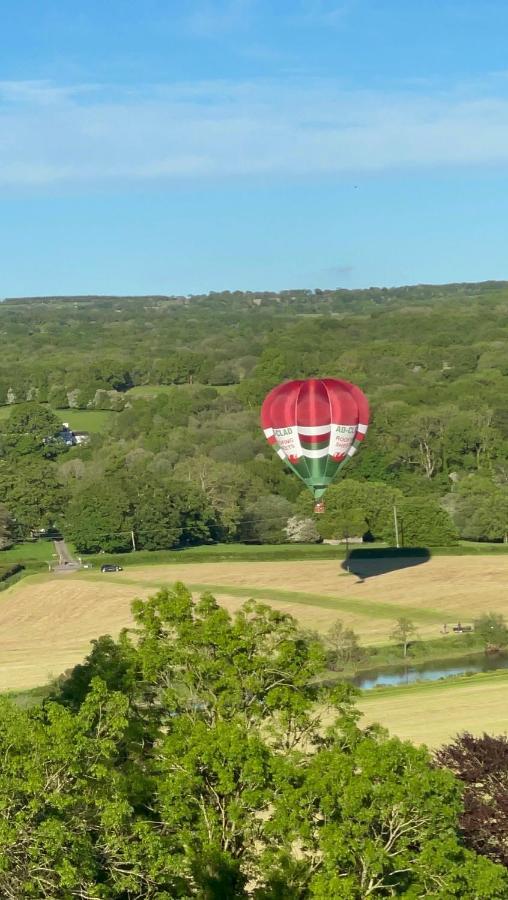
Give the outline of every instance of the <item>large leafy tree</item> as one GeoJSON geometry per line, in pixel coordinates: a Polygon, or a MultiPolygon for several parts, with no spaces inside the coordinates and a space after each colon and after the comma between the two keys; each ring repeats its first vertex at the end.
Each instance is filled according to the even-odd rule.
{"type": "Polygon", "coordinates": [[[359,729],[352,687],[320,688],[319,677],[325,663],[320,643],[302,637],[293,619],[250,601],[233,619],[208,594],[195,603],[182,584],[135,605],[136,634],[97,641],[87,661],[75,670],[41,712],[19,711],[6,700],[0,708],[0,805],[3,810],[0,831],[0,894],[9,898],[107,898],[121,900],[174,898],[288,900],[382,897],[431,897],[502,900],[508,891],[506,870],[464,848],[456,830],[461,807],[460,787],[452,774],[432,767],[426,751],[387,737],[378,728],[359,729]]]}
{"type": "Polygon", "coordinates": [[[15,465],[9,460],[0,460],[0,501],[7,506],[13,518],[16,534],[23,537],[38,529],[60,526],[65,512],[68,494],[56,477],[56,471],[53,463],[36,457],[23,457],[15,465]]]}
{"type": "Polygon", "coordinates": [[[485,477],[469,477],[460,482],[457,489],[449,498],[448,505],[460,534],[466,539],[479,540],[499,540],[508,541],[508,484],[501,484],[497,485],[485,477]]]}
{"type": "Polygon", "coordinates": [[[403,499],[397,506],[403,542],[405,546],[450,546],[456,544],[458,536],[457,531],[447,511],[440,506],[433,497],[412,497],[403,499]]]}
{"type": "Polygon", "coordinates": [[[195,485],[154,479],[141,485],[133,501],[134,512],[133,521],[137,545],[141,549],[155,550],[175,547],[185,544],[197,543],[209,539],[212,513],[205,495],[195,485]]]}
{"type": "MultiPolygon", "coordinates": [[[[357,481],[350,479],[345,479],[329,486],[325,496],[325,511],[316,521],[317,528],[324,538],[340,538],[361,536],[368,531],[374,537],[385,540],[390,543],[395,543],[393,507],[403,499],[402,493],[397,489],[383,483],[367,481],[357,481]]],[[[312,507],[312,498],[306,491],[298,500],[299,508],[308,512],[312,507]]]]}
{"type": "Polygon", "coordinates": [[[12,454],[19,457],[34,454],[50,457],[66,449],[65,444],[57,439],[57,435],[62,427],[61,421],[49,408],[35,402],[26,402],[13,407],[0,432],[0,449],[6,454],[12,454]]]}
{"type": "Polygon", "coordinates": [[[286,529],[287,524],[293,512],[293,506],[286,498],[275,495],[266,495],[247,505],[239,529],[240,540],[264,543],[282,543],[288,540],[286,529]]]}
{"type": "Polygon", "coordinates": [[[131,548],[132,513],[130,500],[119,479],[106,478],[80,490],[74,496],[68,507],[65,534],[75,545],[79,552],[92,553],[100,551],[115,552],[131,548]]]}
{"type": "Polygon", "coordinates": [[[179,504],[165,485],[155,484],[151,486],[145,486],[136,498],[133,522],[135,530],[137,546],[141,549],[155,550],[171,548],[178,545],[181,534],[180,514],[181,510],[179,504]]]}
{"type": "Polygon", "coordinates": [[[245,503],[256,498],[261,486],[259,479],[250,478],[236,462],[218,462],[199,453],[195,456],[189,455],[175,466],[174,473],[175,479],[198,487],[204,494],[214,517],[216,534],[221,539],[231,540],[236,534],[245,503]]]}
{"type": "Polygon", "coordinates": [[[7,508],[2,504],[0,504],[0,550],[4,549],[12,544],[14,537],[14,524],[11,516],[7,508]]]}
{"type": "Polygon", "coordinates": [[[484,643],[486,648],[492,652],[497,652],[500,648],[505,647],[508,643],[508,627],[505,619],[503,615],[495,612],[490,612],[484,614],[474,621],[474,629],[475,633],[484,643]]]}

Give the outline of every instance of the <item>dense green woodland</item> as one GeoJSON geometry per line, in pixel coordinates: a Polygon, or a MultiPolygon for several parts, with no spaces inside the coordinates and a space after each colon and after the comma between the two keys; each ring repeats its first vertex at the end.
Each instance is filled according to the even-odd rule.
{"type": "Polygon", "coordinates": [[[355,703],[356,689],[343,684],[330,689],[319,683],[325,664],[321,644],[300,634],[293,619],[250,601],[233,619],[207,594],[196,604],[183,585],[134,604],[136,632],[97,640],[87,661],[64,678],[41,708],[22,711],[7,700],[0,701],[0,896],[9,900],[44,898],[48,900],[184,900],[359,900],[394,897],[434,900],[504,900],[508,895],[508,873],[502,864],[506,841],[489,812],[480,788],[493,791],[499,813],[504,799],[499,776],[506,773],[506,743],[501,739],[482,746],[452,745],[435,764],[426,751],[389,737],[379,726],[362,729],[355,703]],[[469,789],[463,802],[461,781],[470,782],[471,748],[481,760],[482,783],[469,789]]]}
{"type": "Polygon", "coordinates": [[[4,544],[42,528],[56,526],[83,551],[129,549],[133,530],[138,548],[157,549],[213,540],[274,542],[365,535],[394,543],[392,509],[397,502],[405,544],[446,545],[460,539],[506,541],[508,528],[508,282],[353,291],[287,291],[279,294],[227,292],[195,297],[102,298],[98,297],[16,299],[0,303],[0,404],[11,406],[11,416],[0,419],[0,542],[4,544]],[[327,514],[313,522],[309,499],[302,484],[271,453],[258,426],[259,406],[267,390],[283,379],[320,375],[340,377],[359,383],[370,399],[374,419],[365,445],[346,471],[346,477],[327,492],[327,514]],[[87,445],[68,449],[55,437],[68,409],[110,410],[110,427],[87,445]],[[143,385],[160,387],[162,392],[143,395],[143,385]]]}

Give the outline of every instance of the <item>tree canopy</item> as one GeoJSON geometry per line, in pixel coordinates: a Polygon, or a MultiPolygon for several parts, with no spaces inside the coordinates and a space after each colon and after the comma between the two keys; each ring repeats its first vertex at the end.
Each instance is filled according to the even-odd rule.
{"type": "Polygon", "coordinates": [[[319,678],[325,663],[322,646],[300,633],[293,618],[249,601],[233,618],[209,594],[194,602],[187,588],[178,584],[134,605],[136,628],[118,639],[98,638],[87,660],[71,672],[39,710],[20,710],[7,700],[0,701],[0,804],[3,811],[0,832],[0,894],[10,898],[106,898],[118,900],[177,898],[257,898],[261,900],[431,896],[474,900],[501,900],[508,892],[507,870],[463,847],[457,824],[462,810],[460,785],[453,774],[433,766],[427,751],[389,737],[379,727],[361,728],[355,704],[356,690],[350,686],[325,687],[319,678]]]}
{"type": "MultiPolygon", "coordinates": [[[[103,484],[101,515],[107,524],[133,525],[140,546],[166,548],[192,539],[241,540],[249,521],[260,540],[284,539],[289,518],[312,516],[302,498],[303,484],[274,457],[259,428],[259,408],[266,392],[282,379],[328,375],[357,382],[370,400],[373,418],[367,441],[328,494],[329,517],[315,522],[325,538],[355,536],[361,531],[394,544],[393,502],[404,511],[404,542],[418,545],[452,544],[456,539],[508,541],[508,443],[506,282],[348,291],[223,292],[194,297],[88,298],[16,300],[0,303],[0,328],[3,334],[0,387],[0,423],[0,465],[7,464],[10,477],[0,483],[0,500],[22,531],[70,522],[79,511],[78,496],[103,484]],[[101,435],[91,427],[91,440],[87,446],[68,447],[57,437],[63,422],[76,413],[93,416],[99,410],[110,419],[101,435]],[[184,528],[162,498],[167,484],[189,483],[196,491],[193,501],[200,527],[184,528]],[[271,530],[267,513],[275,497],[288,501],[286,521],[271,530]],[[42,461],[52,496],[46,498],[40,478],[23,478],[42,461]],[[21,509],[14,480],[21,481],[23,494],[33,494],[32,510],[21,509]],[[147,497],[155,484],[153,496],[153,527],[147,528],[147,497]],[[118,496],[127,495],[129,511],[118,515],[118,496]],[[115,475],[116,497],[103,483],[115,475]]],[[[274,524],[282,517],[274,510],[274,524]]]]}

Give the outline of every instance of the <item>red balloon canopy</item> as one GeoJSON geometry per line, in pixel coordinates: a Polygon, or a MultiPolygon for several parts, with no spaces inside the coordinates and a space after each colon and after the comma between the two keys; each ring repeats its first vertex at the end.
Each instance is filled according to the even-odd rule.
{"type": "Polygon", "coordinates": [[[265,435],[278,454],[305,482],[312,490],[316,498],[320,497],[339,470],[356,451],[367,431],[369,416],[368,400],[355,384],[336,379],[326,378],[289,381],[279,385],[269,392],[262,406],[261,421],[265,435]]]}

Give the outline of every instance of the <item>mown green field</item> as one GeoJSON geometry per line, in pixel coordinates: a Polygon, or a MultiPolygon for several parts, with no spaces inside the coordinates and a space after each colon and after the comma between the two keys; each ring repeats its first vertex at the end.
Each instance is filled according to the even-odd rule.
{"type": "Polygon", "coordinates": [[[53,558],[54,552],[53,542],[46,540],[39,540],[18,544],[5,550],[0,551],[0,563],[5,564],[18,562],[24,565],[31,563],[49,562],[53,558]]]}
{"type": "MultiPolygon", "coordinates": [[[[97,556],[93,570],[63,575],[42,572],[8,588],[0,601],[0,675],[5,689],[22,691],[45,683],[81,660],[97,634],[116,634],[131,622],[130,604],[135,597],[149,597],[161,587],[182,579],[196,596],[210,590],[232,614],[250,597],[274,604],[274,609],[294,615],[303,627],[325,633],[337,619],[356,631],[362,644],[375,652],[370,664],[400,663],[400,650],[388,640],[397,617],[405,614],[415,623],[420,640],[410,651],[421,659],[429,650],[431,658],[459,656],[461,638],[455,635],[441,636],[442,622],[469,621],[490,608],[508,616],[508,598],[505,591],[507,559],[497,555],[434,558],[426,564],[367,579],[363,584],[343,571],[337,547],[311,545],[307,547],[220,545],[150,555],[151,566],[144,562],[145,553],[130,554],[131,565],[123,572],[102,575],[98,567],[107,557],[97,556]],[[299,555],[288,560],[290,551],[299,555]]],[[[378,689],[362,694],[359,703],[366,724],[377,721],[399,737],[436,747],[462,730],[500,732],[508,731],[508,672],[496,672],[407,687],[378,689]]],[[[38,559],[43,568],[53,549],[50,542],[39,542],[4,552],[0,557],[6,561],[38,559]]],[[[465,635],[464,653],[477,649],[473,636],[465,635]]]]}
{"type": "Polygon", "coordinates": [[[364,724],[379,722],[393,734],[416,743],[435,747],[452,740],[457,733],[468,731],[474,734],[506,734],[508,730],[508,673],[505,669],[493,672],[447,679],[441,681],[394,688],[379,688],[363,693],[359,705],[364,717],[364,724]]]}
{"type": "Polygon", "coordinates": [[[0,591],[4,591],[15,583],[28,575],[47,570],[49,562],[55,562],[56,555],[52,541],[42,540],[38,541],[22,543],[8,549],[0,551],[0,574],[4,573],[14,566],[19,565],[23,567],[20,571],[0,582],[0,591]]]}
{"type": "Polygon", "coordinates": [[[172,564],[235,560],[242,561],[263,561],[319,559],[343,559],[347,553],[344,547],[323,544],[263,545],[235,544],[202,545],[179,550],[139,551],[126,553],[90,555],[82,558],[96,565],[108,562],[112,562],[125,566],[172,564]]]}
{"type": "Polygon", "coordinates": [[[67,422],[72,430],[81,431],[87,431],[92,434],[97,433],[104,433],[110,426],[117,413],[113,411],[105,410],[58,409],[54,412],[62,418],[62,422],[67,422]]]}
{"type": "MultiPolygon", "coordinates": [[[[69,409],[65,408],[53,410],[55,414],[60,418],[62,422],[67,422],[73,430],[82,431],[87,431],[92,434],[105,432],[108,428],[116,412],[107,410],[87,410],[69,409]]],[[[7,419],[11,411],[15,407],[9,405],[0,407],[0,421],[7,419]]]]}
{"type": "Polygon", "coordinates": [[[141,385],[131,388],[126,392],[130,396],[144,398],[152,398],[158,395],[172,393],[177,388],[180,390],[193,390],[211,387],[219,393],[226,393],[234,389],[238,385],[206,385],[199,383],[185,383],[176,385],[141,385]]]}
{"type": "MultiPolygon", "coordinates": [[[[203,545],[177,550],[144,551],[110,554],[82,555],[85,560],[94,564],[115,563],[125,566],[172,564],[234,560],[243,561],[270,561],[322,559],[327,560],[344,560],[347,554],[346,545],[314,544],[265,544],[261,545],[234,543],[223,544],[203,545]]],[[[431,556],[461,556],[495,554],[508,554],[508,545],[504,544],[469,542],[461,542],[455,547],[431,548],[431,556]]],[[[381,544],[368,544],[368,552],[389,550],[394,553],[394,549],[381,544]]]]}

